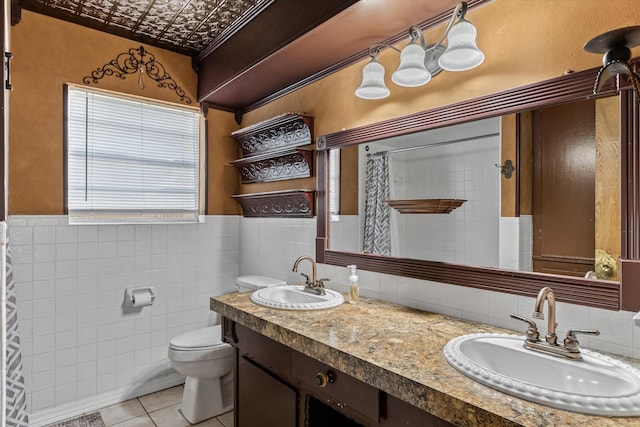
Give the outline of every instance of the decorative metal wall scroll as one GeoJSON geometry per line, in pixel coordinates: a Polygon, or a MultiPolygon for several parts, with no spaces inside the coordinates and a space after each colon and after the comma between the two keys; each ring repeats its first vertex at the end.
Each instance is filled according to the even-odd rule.
{"type": "Polygon", "coordinates": [[[244,217],[292,217],[311,218],[314,214],[314,191],[308,190],[288,190],[282,191],[239,195],[231,196],[241,204],[244,217]]]}
{"type": "Polygon", "coordinates": [[[128,52],[118,54],[116,57],[104,65],[91,72],[91,76],[86,76],[82,79],[85,84],[96,83],[103,78],[109,76],[114,76],[124,80],[127,75],[139,73],[138,82],[138,86],[144,90],[144,76],[146,75],[150,78],[158,83],[158,87],[163,88],[167,88],[174,91],[182,102],[191,104],[192,100],[185,94],[185,92],[168,73],[163,65],[155,60],[155,56],[145,50],[143,46],[137,49],[131,48],[128,52]]]}
{"type": "Polygon", "coordinates": [[[250,156],[231,162],[240,172],[243,184],[250,183],[266,182],[299,178],[304,178],[312,176],[313,150],[295,149],[277,153],[275,156],[269,153],[265,155],[250,156]]]}
{"type": "MultiPolygon", "coordinates": [[[[297,113],[287,113],[233,132],[231,136],[239,143],[243,153],[243,157],[230,163],[240,171],[242,184],[257,183],[311,177],[313,173],[313,149],[305,149],[300,146],[313,144],[313,117],[297,113]]],[[[244,217],[314,217],[314,192],[305,190],[286,190],[233,196],[242,206],[244,217]]]]}
{"type": "Polygon", "coordinates": [[[237,131],[230,134],[240,145],[243,152],[243,156],[248,156],[305,145],[313,144],[313,117],[297,113],[287,113],[237,131]]]}

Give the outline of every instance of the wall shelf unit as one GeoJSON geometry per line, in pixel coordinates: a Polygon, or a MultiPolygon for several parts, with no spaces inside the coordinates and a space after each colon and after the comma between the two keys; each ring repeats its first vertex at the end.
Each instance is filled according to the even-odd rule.
{"type": "Polygon", "coordinates": [[[275,181],[311,177],[313,174],[313,150],[309,149],[295,148],[275,152],[249,156],[231,162],[232,165],[237,168],[240,173],[243,184],[275,181]]]}
{"type": "Polygon", "coordinates": [[[242,205],[244,217],[287,217],[310,218],[314,217],[314,191],[310,190],[287,190],[281,191],[236,195],[232,197],[242,205]]]}
{"type": "MultiPolygon", "coordinates": [[[[231,135],[239,144],[243,154],[241,158],[230,163],[240,172],[242,184],[263,183],[309,177],[313,176],[314,149],[305,146],[314,144],[313,131],[313,117],[300,113],[286,113],[233,132],[231,135]]],[[[292,189],[288,190],[236,195],[232,197],[242,206],[244,217],[296,217],[309,218],[314,216],[314,191],[307,190],[292,189]]]]}
{"type": "Polygon", "coordinates": [[[386,200],[386,203],[391,207],[403,214],[446,214],[451,212],[462,205],[467,200],[461,199],[413,199],[409,200],[386,200]]]}
{"type": "Polygon", "coordinates": [[[252,125],[234,132],[230,135],[240,144],[244,157],[265,153],[276,153],[281,150],[312,144],[313,142],[313,117],[300,113],[286,113],[252,125]]]}

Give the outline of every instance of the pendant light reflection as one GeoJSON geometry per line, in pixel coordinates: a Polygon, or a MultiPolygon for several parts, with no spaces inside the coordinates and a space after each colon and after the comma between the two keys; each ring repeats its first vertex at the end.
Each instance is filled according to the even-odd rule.
{"type": "Polygon", "coordinates": [[[362,83],[355,92],[356,96],[363,99],[382,99],[391,94],[384,81],[385,69],[377,59],[382,48],[388,47],[400,53],[400,64],[390,79],[397,85],[405,87],[418,87],[427,83],[443,69],[450,71],[465,71],[475,68],[483,62],[485,54],[477,47],[476,40],[477,32],[474,26],[464,18],[467,10],[467,2],[461,2],[455,8],[445,31],[438,42],[432,45],[425,45],[424,37],[420,29],[414,26],[409,29],[409,34],[411,41],[402,51],[386,43],[376,43],[369,48],[369,55],[372,59],[364,66],[362,83]],[[442,44],[448,34],[449,48],[442,44]],[[457,17],[458,21],[454,24],[457,17]]]}

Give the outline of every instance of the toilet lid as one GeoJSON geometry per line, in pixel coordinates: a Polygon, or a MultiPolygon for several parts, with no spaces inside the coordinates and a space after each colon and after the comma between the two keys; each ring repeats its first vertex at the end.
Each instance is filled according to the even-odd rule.
{"type": "Polygon", "coordinates": [[[173,338],[170,342],[170,347],[179,350],[187,350],[206,349],[228,345],[221,341],[221,329],[219,324],[218,326],[207,327],[184,333],[173,338]]]}

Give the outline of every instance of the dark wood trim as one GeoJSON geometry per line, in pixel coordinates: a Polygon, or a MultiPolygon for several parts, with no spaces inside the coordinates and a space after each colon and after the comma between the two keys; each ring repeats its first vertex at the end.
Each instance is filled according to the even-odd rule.
{"type": "Polygon", "coordinates": [[[326,251],[324,263],[341,266],[349,264],[356,264],[359,269],[394,275],[457,285],[498,292],[535,297],[540,289],[545,286],[551,287],[560,301],[614,310],[619,310],[619,284],[605,281],[588,281],[590,286],[585,286],[585,279],[577,278],[486,268],[472,267],[456,264],[387,257],[354,253],[345,253],[333,251],[326,251]]]}
{"type": "Polygon", "coordinates": [[[623,259],[621,262],[621,280],[626,286],[621,287],[620,304],[620,309],[628,311],[638,311],[638,307],[640,307],[640,286],[637,285],[640,283],[640,260],[623,259]]]}
{"type": "MultiPolygon", "coordinates": [[[[560,77],[460,102],[449,105],[347,130],[325,135],[327,149],[354,145],[374,139],[380,139],[428,130],[507,114],[514,114],[521,111],[592,97],[593,83],[599,70],[595,68],[589,70],[560,77]]],[[[609,83],[597,96],[601,97],[616,94],[615,83],[609,83]]]]}
{"type": "MultiPolygon", "coordinates": [[[[355,264],[365,270],[518,295],[534,297],[543,286],[553,287],[559,301],[614,310],[622,308],[637,311],[640,307],[640,296],[633,300],[630,293],[635,290],[637,280],[624,281],[636,276],[640,279],[640,264],[639,260],[623,260],[622,282],[612,282],[546,274],[513,271],[438,262],[333,251],[328,249],[329,228],[326,206],[322,203],[318,215],[318,235],[316,241],[316,256],[319,262],[335,265],[355,264]],[[628,285],[623,295],[622,283],[628,285]]],[[[598,69],[594,68],[544,81],[417,113],[319,137],[317,141],[318,157],[324,164],[318,167],[318,193],[322,195],[326,188],[326,150],[358,144],[372,140],[411,133],[496,116],[592,97],[593,85],[598,69]]],[[[628,184],[623,179],[623,189],[631,200],[623,201],[622,224],[627,224],[623,239],[629,249],[627,256],[640,257],[640,238],[635,231],[640,231],[638,209],[640,179],[638,175],[640,159],[628,159],[639,155],[625,157],[626,149],[622,148],[621,167],[627,170],[628,184]],[[634,222],[634,234],[629,234],[628,219],[634,222]],[[632,191],[624,185],[632,186],[632,191]]],[[[637,104],[633,106],[634,113],[628,116],[624,107],[621,129],[633,128],[633,134],[621,139],[630,146],[629,150],[638,150],[638,114],[637,104]]],[[[598,96],[617,94],[616,82],[610,82],[598,96]]],[[[626,98],[628,90],[622,90],[622,98],[626,98]]]]}
{"type": "MultiPolygon", "coordinates": [[[[261,62],[266,60],[276,52],[285,48],[294,41],[346,9],[359,0],[328,0],[304,3],[297,0],[279,0],[274,2],[244,26],[242,31],[236,33],[225,42],[211,49],[207,48],[205,54],[199,55],[193,67],[199,70],[198,87],[198,101],[210,99],[222,89],[231,87],[236,91],[235,101],[229,100],[226,104],[238,103],[235,108],[240,109],[249,99],[237,102],[237,96],[260,89],[261,83],[258,75],[252,82],[252,87],[238,87],[237,79],[261,62]]],[[[279,88],[270,87],[266,93],[271,93],[279,88]]],[[[250,99],[254,99],[259,95],[253,95],[250,99]]]]}
{"type": "Polygon", "coordinates": [[[22,13],[22,6],[20,0],[11,0],[10,7],[11,13],[10,11],[11,17],[11,26],[14,26],[20,23],[22,16],[21,11],[22,13]]]}
{"type": "MultiPolygon", "coordinates": [[[[10,17],[6,15],[7,9],[3,3],[0,18],[0,24],[2,52],[2,58],[3,66],[0,74],[2,83],[2,97],[0,100],[0,133],[2,140],[2,149],[0,152],[0,177],[2,185],[0,187],[1,196],[0,209],[0,221],[6,221],[8,214],[8,188],[7,184],[8,176],[8,129],[9,123],[8,110],[7,81],[9,77],[6,64],[9,59],[4,56],[7,48],[7,40],[5,40],[5,35],[8,31],[9,21],[10,17]]],[[[9,8],[13,11],[14,5],[10,3],[9,8]]]]}
{"type": "Polygon", "coordinates": [[[521,165],[521,114],[516,112],[515,116],[515,120],[516,134],[515,132],[516,145],[515,164],[519,166],[515,169],[515,211],[514,213],[516,217],[521,217],[521,174],[519,165],[521,165]]]}
{"type": "MultiPolygon", "coordinates": [[[[325,213],[329,211],[329,201],[327,195],[327,185],[320,185],[320,183],[326,183],[329,177],[328,164],[328,150],[317,151],[316,160],[317,163],[316,168],[317,184],[316,188],[317,210],[317,229],[316,248],[315,252],[316,256],[316,262],[321,263],[325,263],[325,254],[328,247],[328,226],[329,216],[325,213]]],[[[317,147],[322,146],[324,140],[321,136],[316,145],[317,147]]]]}
{"type": "Polygon", "coordinates": [[[622,210],[622,219],[621,224],[623,228],[622,242],[623,240],[622,257],[628,259],[640,259],[640,238],[638,234],[640,227],[640,191],[640,148],[637,144],[640,140],[639,119],[640,110],[634,94],[624,91],[621,97],[621,118],[622,122],[621,143],[621,157],[627,161],[623,164],[621,180],[622,188],[621,206],[622,210]]]}
{"type": "Polygon", "coordinates": [[[638,95],[631,91],[623,91],[620,98],[621,114],[621,156],[624,161],[621,171],[621,225],[622,229],[621,274],[621,287],[620,304],[622,310],[637,311],[640,306],[640,248],[640,205],[640,106],[638,102],[638,95]]]}

